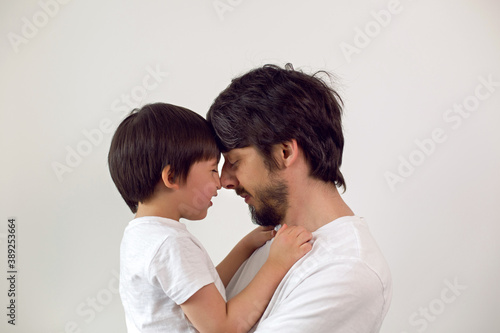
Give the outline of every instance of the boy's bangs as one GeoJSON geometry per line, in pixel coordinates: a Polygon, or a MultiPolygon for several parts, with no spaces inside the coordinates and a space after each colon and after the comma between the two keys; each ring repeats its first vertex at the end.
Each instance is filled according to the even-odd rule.
{"type": "Polygon", "coordinates": [[[193,154],[193,158],[194,162],[199,161],[204,161],[212,159],[216,159],[218,163],[219,162],[221,154],[216,142],[215,137],[212,132],[208,133],[204,131],[197,131],[198,135],[193,141],[190,146],[192,150],[193,154]]]}

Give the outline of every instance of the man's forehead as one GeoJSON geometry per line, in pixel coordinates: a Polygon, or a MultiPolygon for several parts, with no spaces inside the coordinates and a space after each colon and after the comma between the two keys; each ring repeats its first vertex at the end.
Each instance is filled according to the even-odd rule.
{"type": "Polygon", "coordinates": [[[224,158],[233,158],[239,155],[241,153],[239,152],[241,148],[235,148],[237,149],[232,149],[224,153],[223,154],[224,158]]]}
{"type": "Polygon", "coordinates": [[[224,158],[237,158],[243,155],[248,154],[251,150],[255,150],[255,148],[250,146],[249,147],[239,148],[235,148],[223,153],[224,158]]]}

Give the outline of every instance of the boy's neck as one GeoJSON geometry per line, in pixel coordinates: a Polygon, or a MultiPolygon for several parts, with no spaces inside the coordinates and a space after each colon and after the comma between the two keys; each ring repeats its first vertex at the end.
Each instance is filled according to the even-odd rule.
{"type": "Polygon", "coordinates": [[[171,219],[179,222],[181,216],[179,210],[177,209],[178,205],[174,204],[171,200],[165,200],[161,194],[156,194],[151,198],[144,202],[139,202],[137,212],[135,218],[147,216],[156,216],[171,219]],[[172,203],[167,205],[166,202],[172,203]]]}

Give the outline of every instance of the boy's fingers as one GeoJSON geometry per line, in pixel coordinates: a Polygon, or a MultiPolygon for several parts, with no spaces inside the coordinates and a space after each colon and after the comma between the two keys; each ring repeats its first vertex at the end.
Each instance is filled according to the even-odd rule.
{"type": "Polygon", "coordinates": [[[283,224],[281,228],[278,230],[277,235],[282,234],[287,228],[288,230],[288,225],[284,224],[283,224]]]}
{"type": "Polygon", "coordinates": [[[288,227],[285,223],[279,230],[277,234],[278,235],[282,234],[286,234],[287,237],[298,242],[303,243],[308,241],[312,238],[312,234],[303,227],[299,226],[296,226],[288,227]]]}
{"type": "Polygon", "coordinates": [[[300,227],[290,227],[289,229],[289,233],[293,236],[302,239],[312,238],[312,234],[303,227],[299,226],[300,227]]]}
{"type": "MultiPolygon", "coordinates": [[[[312,238],[312,233],[308,231],[305,228],[301,227],[300,228],[296,228],[290,235],[294,238],[297,245],[302,248],[302,246],[303,246],[309,242],[312,238]]],[[[311,246],[310,244],[305,247],[309,249],[303,253],[307,253],[310,249],[309,246],[311,246]]]]}
{"type": "Polygon", "coordinates": [[[312,239],[312,233],[306,230],[302,231],[297,237],[300,241],[305,242],[306,242],[312,239]]]}
{"type": "Polygon", "coordinates": [[[274,230],[274,227],[270,226],[260,226],[262,227],[257,227],[264,231],[269,231],[274,230]]]}
{"type": "Polygon", "coordinates": [[[268,230],[270,231],[265,231],[264,234],[266,238],[270,240],[270,239],[274,238],[276,234],[275,230],[268,230]]]}
{"type": "Polygon", "coordinates": [[[300,247],[300,248],[302,251],[303,255],[304,255],[310,251],[312,250],[312,245],[313,244],[305,242],[307,243],[302,244],[300,247]]]}

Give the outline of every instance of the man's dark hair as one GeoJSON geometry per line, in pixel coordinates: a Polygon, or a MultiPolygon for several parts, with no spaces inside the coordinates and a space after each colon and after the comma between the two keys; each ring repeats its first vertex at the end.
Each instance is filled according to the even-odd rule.
{"type": "Polygon", "coordinates": [[[140,109],[134,109],[119,125],[113,137],[108,156],[108,163],[111,176],[119,192],[133,213],[137,213],[138,203],[147,199],[153,194],[155,187],[161,179],[162,170],[169,164],[173,177],[181,181],[185,181],[191,167],[196,162],[220,157],[220,152],[217,146],[214,133],[204,118],[196,113],[183,107],[162,103],[147,104],[140,109]]]}
{"type": "Polygon", "coordinates": [[[272,146],[295,138],[302,149],[309,164],[312,177],[341,186],[345,188],[345,181],[340,170],[344,141],[341,120],[343,103],[340,96],[319,77],[322,74],[331,77],[327,72],[321,71],[311,75],[293,69],[292,64],[287,64],[284,69],[274,65],[265,65],[232,80],[231,84],[215,99],[207,114],[207,119],[217,135],[217,140],[222,153],[232,149],[253,146],[263,155],[270,169],[273,170],[272,146]]]}

